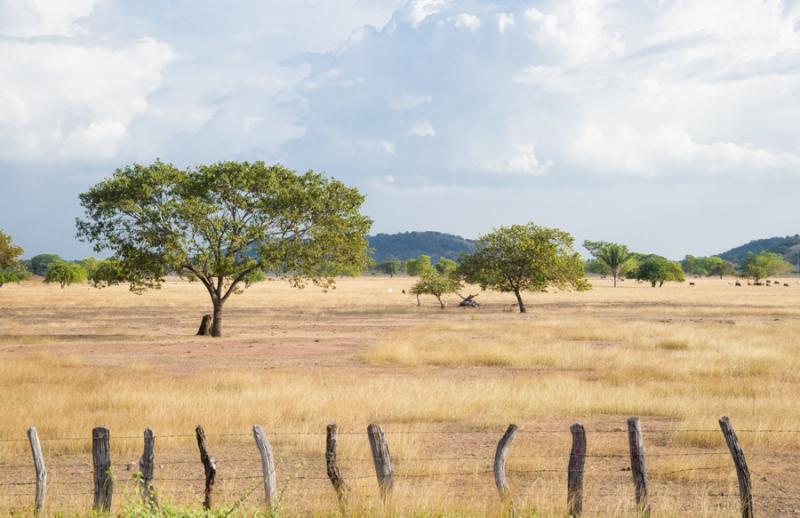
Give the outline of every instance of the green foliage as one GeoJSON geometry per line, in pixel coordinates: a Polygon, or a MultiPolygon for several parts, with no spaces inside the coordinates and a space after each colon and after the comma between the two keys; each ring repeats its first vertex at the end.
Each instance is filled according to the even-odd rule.
{"type": "Polygon", "coordinates": [[[734,265],[730,262],[716,256],[710,257],[696,257],[688,254],[680,263],[685,273],[689,275],[702,276],[709,276],[713,275],[718,276],[731,275],[736,272],[734,265]]]}
{"type": "Polygon", "coordinates": [[[434,268],[423,273],[418,281],[410,288],[410,293],[417,296],[429,294],[434,296],[438,301],[443,310],[446,306],[442,298],[445,294],[454,293],[460,289],[463,285],[456,272],[452,270],[448,273],[440,273],[434,268]]]}
{"type": "Polygon", "coordinates": [[[669,281],[682,282],[686,279],[680,264],[657,255],[649,255],[644,257],[639,261],[635,270],[629,272],[628,276],[643,281],[650,282],[653,287],[660,286],[669,281]]]}
{"type": "Polygon", "coordinates": [[[590,288],[585,278],[582,259],[573,249],[574,238],[568,233],[557,229],[542,227],[530,223],[526,225],[515,225],[508,227],[499,227],[492,232],[479,238],[476,242],[476,249],[474,253],[462,257],[459,271],[468,282],[478,284],[484,289],[490,288],[502,292],[513,292],[516,296],[521,313],[526,311],[521,295],[521,291],[544,291],[550,286],[582,290],[590,288]]]}
{"type": "Polygon", "coordinates": [[[459,266],[457,262],[444,257],[441,257],[435,266],[436,271],[441,274],[452,274],[457,271],[458,267],[459,266]]]}
{"type": "Polygon", "coordinates": [[[771,252],[762,251],[757,254],[750,252],[742,263],[741,268],[743,276],[751,278],[757,281],[773,275],[778,275],[790,273],[794,267],[778,254],[771,252]]]}
{"type": "Polygon", "coordinates": [[[24,265],[18,258],[25,252],[22,248],[14,244],[10,236],[0,230],[0,287],[7,283],[14,282],[18,282],[30,277],[24,265]]]}
{"type": "Polygon", "coordinates": [[[30,258],[30,271],[35,275],[42,276],[46,275],[51,265],[63,261],[57,254],[40,254],[30,258]]]}
{"type": "Polygon", "coordinates": [[[415,259],[410,259],[406,261],[405,268],[408,275],[413,276],[421,276],[428,272],[434,271],[434,267],[429,256],[427,255],[421,255],[415,259]]]}
{"type": "Polygon", "coordinates": [[[101,261],[94,257],[89,257],[84,259],[77,262],[83,269],[86,274],[87,278],[91,279],[99,265],[101,264],[101,261]]]}
{"type": "Polygon", "coordinates": [[[604,276],[612,274],[610,268],[603,262],[597,259],[593,258],[594,259],[587,260],[584,264],[584,270],[588,273],[604,276]]]}
{"type": "Polygon", "coordinates": [[[127,277],[120,262],[113,258],[100,261],[94,266],[93,271],[87,275],[89,283],[96,288],[103,288],[108,286],[120,284],[125,282],[127,277]]]}
{"type": "Polygon", "coordinates": [[[405,266],[403,262],[396,258],[391,258],[377,265],[377,270],[392,277],[398,274],[403,270],[405,266]]]}
{"type": "Polygon", "coordinates": [[[80,264],[70,263],[63,261],[51,263],[45,276],[45,283],[58,283],[62,289],[71,284],[86,281],[86,273],[80,264]]]}
{"type": "Polygon", "coordinates": [[[362,272],[368,264],[366,236],[372,221],[359,212],[365,198],[355,189],[311,171],[301,175],[279,165],[268,166],[262,162],[221,162],[185,170],[158,161],[147,166],[137,164],[117,170],[112,177],[99,183],[79,197],[87,216],[77,221],[78,237],[94,244],[96,251],[108,250],[113,253],[123,280],[136,292],[159,287],[168,273],[172,272],[203,283],[214,305],[213,334],[220,337],[222,306],[231,294],[240,292],[254,272],[261,271],[287,278],[292,286],[303,287],[309,282],[325,287],[333,287],[337,275],[362,272]]]}
{"type": "Polygon", "coordinates": [[[634,255],[628,250],[627,246],[616,243],[584,241],[584,246],[592,255],[597,261],[606,266],[609,272],[613,277],[615,287],[620,276],[625,274],[630,269],[634,255]]]}
{"type": "Polygon", "coordinates": [[[372,256],[378,264],[393,258],[405,260],[423,255],[429,255],[435,263],[442,257],[456,260],[460,254],[468,252],[473,248],[473,242],[460,236],[437,232],[428,231],[424,232],[408,232],[393,234],[379,234],[369,237],[369,245],[372,250],[372,256]]]}

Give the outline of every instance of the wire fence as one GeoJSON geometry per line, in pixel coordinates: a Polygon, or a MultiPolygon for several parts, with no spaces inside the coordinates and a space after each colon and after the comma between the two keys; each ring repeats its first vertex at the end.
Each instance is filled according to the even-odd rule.
{"type": "MultiPolygon", "coordinates": [[[[385,491],[387,483],[380,471],[385,469],[364,431],[349,430],[337,431],[336,467],[346,487],[348,501],[378,507],[400,501],[411,508],[451,508],[485,510],[490,506],[507,505],[552,509],[561,514],[574,503],[572,480],[579,473],[584,515],[603,509],[634,513],[640,509],[629,428],[586,429],[580,468],[574,470],[575,444],[569,430],[520,428],[502,463],[502,476],[507,479],[506,493],[497,481],[500,430],[404,429],[385,428],[391,491],[385,491]]],[[[300,516],[316,509],[336,509],[343,499],[330,474],[329,437],[324,430],[266,430],[275,458],[267,468],[253,443],[253,433],[205,433],[216,473],[210,490],[216,505],[244,509],[263,508],[270,499],[265,493],[265,473],[276,473],[278,501],[283,508],[300,516]]],[[[640,466],[645,469],[647,505],[682,512],[729,513],[743,505],[738,466],[719,429],[658,428],[641,430],[645,443],[640,466]],[[707,434],[715,438],[697,445],[679,439],[684,434],[707,434]]],[[[97,505],[98,470],[92,435],[40,438],[41,456],[46,471],[45,492],[39,507],[48,513],[87,511],[97,505]]],[[[800,465],[800,452],[760,446],[756,437],[799,434],[800,430],[737,429],[747,464],[752,503],[758,514],[796,516],[800,507],[800,491],[796,487],[796,474],[800,465]]],[[[159,502],[182,506],[200,507],[208,490],[208,474],[199,458],[196,433],[156,435],[152,485],[159,502]]],[[[0,513],[36,508],[43,481],[38,480],[29,438],[2,437],[0,443],[0,513]]],[[[117,511],[142,500],[141,435],[112,433],[109,438],[114,501],[107,504],[117,511]]]]}

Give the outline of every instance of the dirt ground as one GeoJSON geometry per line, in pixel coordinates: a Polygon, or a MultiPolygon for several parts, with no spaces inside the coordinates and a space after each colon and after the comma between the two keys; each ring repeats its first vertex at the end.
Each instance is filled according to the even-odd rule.
{"type": "Polygon", "coordinates": [[[218,504],[246,510],[261,506],[260,468],[247,423],[264,422],[276,452],[284,512],[289,516],[338,512],[324,465],[325,423],[340,423],[342,471],[352,490],[353,508],[364,514],[482,516],[500,513],[490,465],[497,442],[510,421],[521,427],[509,455],[508,474],[517,506],[544,516],[562,516],[566,508],[566,466],[570,445],[569,425],[580,420],[587,430],[585,515],[595,516],[635,515],[625,422],[629,415],[639,415],[644,427],[654,513],[658,516],[738,516],[736,473],[713,416],[731,413],[751,465],[756,508],[761,516],[800,516],[796,474],[800,464],[800,425],[792,424],[798,406],[796,365],[781,360],[793,350],[800,325],[800,282],[784,278],[777,287],[735,287],[732,279],[700,279],[655,290],[629,281],[617,289],[598,279],[592,292],[528,294],[529,313],[519,316],[509,294],[480,293],[481,310],[457,308],[455,296],[445,311],[429,298],[419,307],[407,291],[413,279],[376,277],[340,281],[336,290],[293,290],[278,280],[255,286],[230,301],[224,313],[224,337],[217,339],[193,336],[208,305],[201,286],[171,279],[163,289],[136,296],[121,288],[53,287],[33,281],[0,289],[0,359],[6,370],[0,390],[7,408],[0,430],[0,511],[29,508],[33,490],[25,430],[33,423],[40,431],[51,472],[48,511],[85,510],[91,505],[89,428],[107,424],[112,432],[118,490],[115,510],[136,499],[133,476],[141,449],[141,429],[153,425],[158,443],[156,484],[166,501],[195,506],[201,499],[203,481],[192,430],[202,421],[219,464],[218,504]],[[621,375],[638,346],[663,357],[664,369],[712,368],[716,357],[725,357],[724,341],[738,335],[742,361],[697,392],[687,392],[693,383],[678,370],[669,375],[646,374],[660,365],[659,358],[639,376],[621,375]],[[397,488],[388,508],[379,501],[365,431],[368,422],[383,424],[395,462],[397,488]],[[463,348],[487,341],[487,336],[500,343],[472,358],[463,348]],[[522,348],[512,357],[495,358],[506,338],[522,348]],[[648,393],[622,401],[610,400],[618,389],[634,395],[639,387],[648,393]],[[748,337],[758,340],[758,355],[748,364],[748,337]],[[667,404],[681,390],[687,390],[686,398],[667,404]]]}

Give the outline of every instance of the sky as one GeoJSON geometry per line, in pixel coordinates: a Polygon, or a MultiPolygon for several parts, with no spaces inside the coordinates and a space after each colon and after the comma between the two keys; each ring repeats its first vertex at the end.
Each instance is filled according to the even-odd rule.
{"type": "Polygon", "coordinates": [[[529,222],[561,228],[582,239],[619,241],[638,251],[677,257],[718,253],[753,239],[800,232],[796,216],[800,193],[800,2],[796,0],[331,0],[0,0],[0,228],[26,249],[26,256],[51,251],[73,259],[92,254],[90,246],[75,239],[75,218],[83,215],[77,195],[124,165],[162,160],[184,167],[223,160],[276,161],[299,171],[317,169],[357,187],[368,196],[363,211],[374,219],[373,233],[431,229],[475,238],[497,226],[529,222]]]}

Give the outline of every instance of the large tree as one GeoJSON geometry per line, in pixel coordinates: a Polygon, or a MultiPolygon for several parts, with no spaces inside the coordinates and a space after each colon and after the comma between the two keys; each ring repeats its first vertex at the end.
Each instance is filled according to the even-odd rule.
{"type": "Polygon", "coordinates": [[[9,282],[17,282],[26,278],[28,274],[24,266],[19,258],[24,252],[22,248],[14,244],[10,236],[0,230],[0,287],[9,282]]]}
{"type": "Polygon", "coordinates": [[[522,296],[522,291],[544,291],[550,286],[583,290],[588,289],[589,285],[585,278],[582,259],[573,249],[574,238],[568,233],[557,229],[542,227],[530,223],[526,225],[513,225],[509,227],[500,227],[481,237],[475,242],[475,252],[461,257],[459,270],[467,282],[478,284],[484,289],[490,288],[502,292],[514,293],[521,313],[527,312],[522,296]]]}
{"type": "Polygon", "coordinates": [[[621,244],[608,242],[602,242],[584,241],[584,246],[592,255],[596,260],[607,267],[609,272],[613,278],[613,286],[617,287],[617,281],[620,275],[624,274],[633,263],[634,254],[628,250],[627,246],[621,244]]]}
{"type": "Polygon", "coordinates": [[[793,266],[780,255],[772,252],[763,251],[757,254],[750,252],[741,265],[742,274],[746,277],[753,278],[756,282],[773,275],[779,275],[789,273],[793,270],[793,266]]]}
{"type": "Polygon", "coordinates": [[[87,275],[85,270],[80,264],[61,261],[50,264],[45,276],[44,283],[58,283],[62,289],[69,285],[76,283],[86,281],[87,275]]]}
{"type": "Polygon", "coordinates": [[[94,244],[96,251],[110,250],[114,255],[112,264],[117,271],[108,276],[107,282],[127,281],[134,292],[160,286],[166,275],[172,272],[201,282],[210,296],[213,308],[211,335],[221,337],[223,305],[232,294],[239,292],[262,272],[286,277],[293,286],[302,287],[308,282],[327,287],[332,286],[336,275],[363,271],[368,263],[366,236],[372,221],[359,212],[364,198],[356,189],[312,171],[300,175],[280,165],[267,165],[262,162],[221,162],[184,170],[157,160],[151,165],[133,165],[120,169],[79,197],[87,216],[77,221],[78,237],[94,244]]]}

